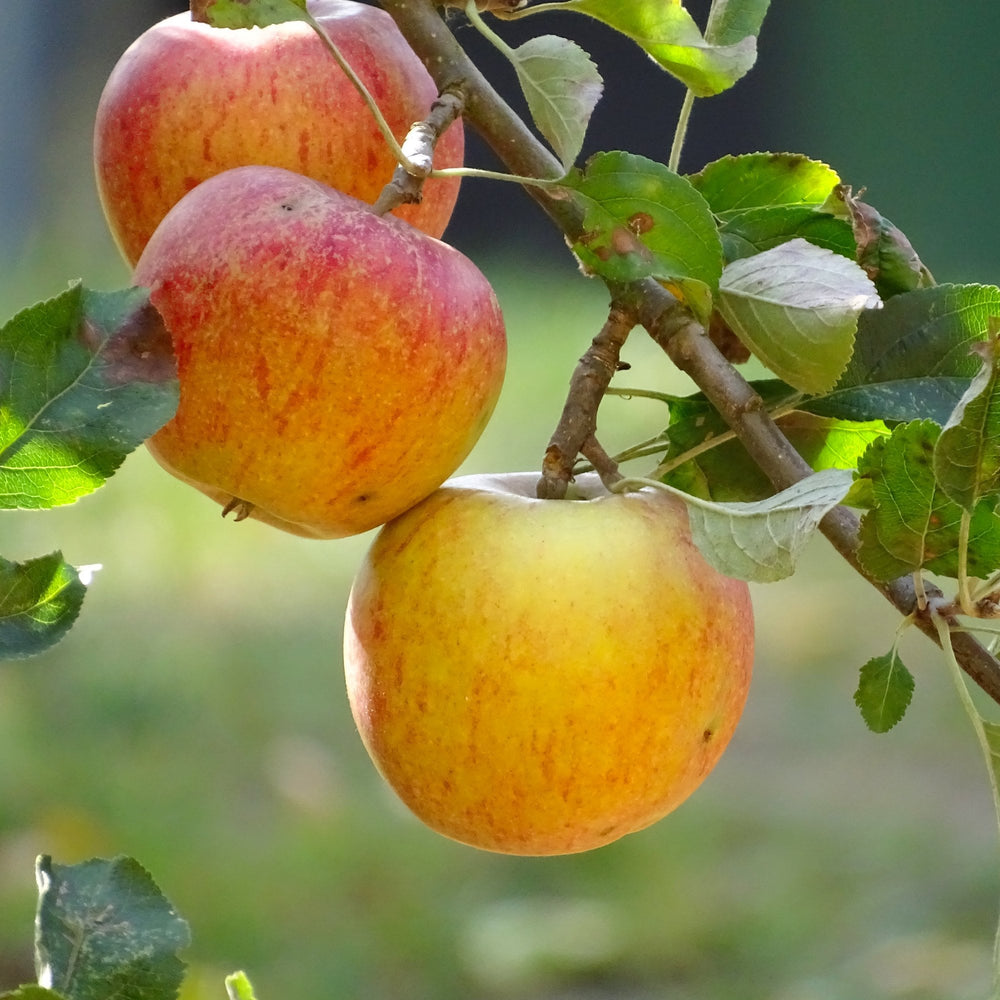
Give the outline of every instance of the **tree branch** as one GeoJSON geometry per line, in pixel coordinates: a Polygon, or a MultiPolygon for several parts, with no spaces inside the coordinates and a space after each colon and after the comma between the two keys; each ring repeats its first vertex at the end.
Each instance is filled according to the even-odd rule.
{"type": "Polygon", "coordinates": [[[621,478],[616,465],[596,440],[598,409],[613,376],[619,367],[620,351],[629,333],[638,320],[632,311],[613,304],[607,321],[579,362],[572,376],[566,402],[559,421],[546,450],[542,466],[542,476],[536,492],[541,499],[553,499],[565,496],[577,456],[584,453],[608,487],[621,478]]]}
{"type": "MultiPolygon", "coordinates": [[[[655,281],[648,279],[610,290],[614,303],[633,309],[640,322],[677,365],[690,376],[719,411],[753,459],[780,491],[813,472],[767,413],[758,395],[726,360],[687,309],[655,281]]],[[[462,50],[430,0],[380,0],[414,50],[419,54],[441,91],[459,88],[465,97],[465,116],[506,167],[518,175],[557,179],[564,170],[497,93],[462,50]]],[[[857,563],[858,519],[853,512],[840,506],[826,516],[820,527],[839,553],[904,615],[916,612],[916,625],[938,644],[940,640],[932,621],[919,610],[912,580],[906,577],[887,583],[871,580],[857,563]]],[[[993,700],[1000,704],[1000,663],[971,635],[959,632],[953,635],[953,649],[962,668],[993,700]]],[[[571,200],[559,196],[559,188],[525,187],[571,242],[582,234],[582,221],[571,200]]]]}

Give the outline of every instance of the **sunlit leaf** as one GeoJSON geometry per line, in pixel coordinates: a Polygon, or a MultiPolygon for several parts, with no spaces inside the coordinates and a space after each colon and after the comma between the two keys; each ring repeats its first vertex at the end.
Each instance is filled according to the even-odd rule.
{"type": "Polygon", "coordinates": [[[857,265],[837,254],[797,238],[772,250],[728,264],[720,282],[718,308],[732,329],[763,363],[788,384],[804,392],[821,393],[831,389],[843,372],[851,356],[859,315],[879,302],[872,283],[857,265]]]}
{"type": "Polygon", "coordinates": [[[654,160],[624,152],[607,152],[592,157],[582,171],[573,171],[564,183],[584,211],[583,234],[572,247],[587,270],[613,281],[631,281],[650,276],[662,279],[692,279],[714,290],[722,270],[722,253],[717,229],[708,205],[688,181],[654,160]]]}
{"type": "Polygon", "coordinates": [[[946,424],[936,444],[934,455],[934,469],[938,484],[951,499],[968,511],[972,511],[981,498],[1000,494],[1000,321],[993,319],[989,339],[974,346],[982,362],[982,367],[946,424]]]}
{"type": "Polygon", "coordinates": [[[58,552],[21,563],[16,563],[0,558],[0,659],[14,659],[38,654],[58,642],[72,626],[78,615],[86,592],[86,583],[77,570],[63,560],[61,553],[58,552]]]}
{"type": "Polygon", "coordinates": [[[204,11],[207,22],[218,28],[238,29],[267,26],[296,20],[307,21],[309,17],[306,8],[306,0],[206,0],[199,0],[199,5],[204,11]]]}
{"type": "MultiPolygon", "coordinates": [[[[923,569],[948,577],[958,576],[960,529],[963,510],[938,487],[934,472],[934,450],[942,428],[926,419],[895,427],[890,437],[874,441],[858,465],[858,476],[869,481],[871,507],[861,519],[859,559],[867,573],[877,580],[888,580],[923,569]]],[[[1000,522],[990,502],[981,501],[972,514],[968,552],[970,575],[986,577],[1000,566],[1000,522]]]]}
{"type": "Polygon", "coordinates": [[[515,68],[532,117],[539,130],[552,146],[564,168],[568,169],[579,155],[591,115],[602,94],[603,82],[597,69],[585,51],[576,43],[557,36],[546,35],[533,38],[516,49],[507,50],[515,68]]]}
{"type": "Polygon", "coordinates": [[[853,697],[868,728],[877,733],[886,733],[902,719],[911,701],[915,685],[912,675],[899,658],[896,648],[887,654],[872,659],[861,668],[858,687],[853,697]]]}
{"type": "Polygon", "coordinates": [[[851,486],[852,476],[849,471],[829,469],[814,474],[782,492],[759,502],[721,504],[681,494],[687,505],[693,540],[709,563],[726,576],[755,582],[773,582],[789,576],[794,572],[799,556],[824,516],[841,501],[851,486]]]}
{"type": "Polygon", "coordinates": [[[188,924],[179,917],[146,870],[131,858],[96,859],[69,866],[56,864],[45,855],[36,862],[39,897],[36,925],[36,963],[40,985],[56,990],[69,1000],[107,1000],[118,996],[132,1000],[175,1000],[182,980],[184,965],[176,954],[190,943],[188,924]]]}
{"type": "Polygon", "coordinates": [[[241,970],[227,976],[225,980],[226,989],[229,1000],[256,1000],[255,993],[251,982],[245,972],[241,970]]]}
{"type": "MultiPolygon", "coordinates": [[[[699,394],[671,404],[671,423],[665,435],[667,442],[666,460],[677,460],[693,448],[698,453],[664,475],[664,482],[703,498],[721,502],[761,500],[774,493],[770,482],[738,441],[730,440],[706,450],[705,445],[729,429],[712,405],[699,394]]],[[[825,469],[853,469],[872,441],[889,433],[882,421],[841,421],[795,410],[778,418],[777,423],[796,451],[817,471],[825,469]]],[[[786,384],[775,382],[753,382],[754,387],[770,408],[795,395],[786,384]]]]}
{"type": "Polygon", "coordinates": [[[555,10],[577,12],[597,19],[632,39],[659,65],[680,80],[698,96],[712,96],[729,88],[752,68],[756,59],[756,36],[767,7],[763,0],[729,0],[710,23],[712,34],[706,38],[680,0],[583,0],[569,0],[563,3],[543,3],[527,9],[526,14],[555,10]],[[746,35],[737,36],[742,25],[749,28],[746,35]]]}
{"type": "Polygon", "coordinates": [[[45,508],[70,503],[101,486],[130,452],[173,416],[179,395],[171,338],[143,288],[107,293],[87,291],[76,283],[60,296],[22,311],[0,329],[0,508],[45,508]]]}
{"type": "Polygon", "coordinates": [[[727,221],[746,212],[777,208],[818,208],[827,200],[833,188],[840,183],[839,175],[828,165],[799,154],[759,152],[739,155],[728,155],[710,163],[689,178],[721,221],[727,221]]]}

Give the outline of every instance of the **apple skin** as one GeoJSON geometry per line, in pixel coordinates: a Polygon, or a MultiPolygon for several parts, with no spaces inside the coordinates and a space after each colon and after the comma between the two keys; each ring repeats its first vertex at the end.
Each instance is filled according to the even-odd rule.
{"type": "Polygon", "coordinates": [[[368,530],[405,511],[450,476],[472,448],[493,411],[502,384],[506,357],[505,327],[493,289],[475,265],[455,249],[394,218],[375,216],[365,204],[311,179],[274,167],[241,167],[205,180],[172,208],[150,240],[135,270],[134,283],[147,287],[171,334],[178,362],[180,401],[176,416],[146,443],[166,469],[226,506],[236,497],[252,508],[251,516],[294,533],[319,538],[339,537],[368,530]]]}
{"type": "Polygon", "coordinates": [[[594,476],[578,477],[578,500],[536,500],[537,473],[455,478],[379,532],[354,581],[346,617],[344,652],[348,698],[364,745],[387,782],[422,821],[446,836],[481,849],[519,855],[553,855],[591,850],[652,824],[678,806],[712,770],[733,734],[747,696],[753,657],[753,616],[747,584],[719,575],[691,542],[686,509],[675,496],[648,489],[621,495],[607,493],[594,476]]]}
{"type": "MultiPolygon", "coordinates": [[[[232,167],[255,164],[280,166],[312,177],[362,200],[373,203],[394,172],[395,160],[359,95],[311,27],[299,21],[251,29],[216,29],[181,13],[157,23],[138,38],[122,56],[106,83],[97,109],[94,138],[95,171],[101,203],[115,241],[129,265],[134,265],[157,224],[183,195],[201,181],[232,167]]],[[[311,0],[309,7],[367,87],[400,141],[414,122],[425,118],[438,92],[426,70],[384,10],[348,0],[311,0]]],[[[460,186],[457,177],[425,181],[421,204],[401,206],[395,213],[434,237],[441,236],[450,218],[460,186]]],[[[435,167],[461,166],[465,147],[461,121],[448,128],[436,148],[435,167]]]]}

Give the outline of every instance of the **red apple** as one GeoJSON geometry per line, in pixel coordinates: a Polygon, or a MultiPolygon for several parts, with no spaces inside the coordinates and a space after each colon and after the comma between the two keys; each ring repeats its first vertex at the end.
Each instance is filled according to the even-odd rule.
{"type": "Polygon", "coordinates": [[[545,855],[589,850],[650,825],[680,804],[710,773],[733,734],[747,695],[753,655],[753,617],[747,584],[719,575],[692,544],[685,504],[660,490],[609,495],[592,475],[578,479],[573,500],[535,500],[537,474],[463,477],[450,482],[380,530],[354,582],[347,611],[344,650],[347,690],[359,732],[375,764],[406,805],[434,830],[469,845],[512,854],[545,855]]]}
{"type": "MultiPolygon", "coordinates": [[[[97,110],[94,143],[97,184],[103,208],[115,240],[129,264],[134,264],[158,223],[181,197],[198,183],[229,168],[254,164],[279,166],[310,176],[367,202],[373,202],[392,175],[396,163],[362,99],[314,31],[301,21],[250,29],[219,29],[192,20],[189,12],[167,18],[146,31],[125,52],[109,77],[97,110]]],[[[349,0],[311,0],[309,7],[370,91],[399,140],[413,123],[424,118],[438,93],[428,73],[384,10],[349,0]]],[[[459,192],[457,178],[427,180],[421,204],[399,207],[397,214],[434,237],[443,234],[459,192]]],[[[459,121],[447,130],[437,147],[435,165],[441,167],[462,165],[463,131],[459,121]]]]}
{"type": "Polygon", "coordinates": [[[337,537],[364,531],[402,513],[450,476],[473,446],[491,414],[501,388],[506,354],[504,326],[498,304],[486,277],[460,252],[395,218],[375,216],[365,204],[309,178],[275,167],[242,167],[218,175],[197,186],[170,211],[151,238],[135,270],[135,284],[147,286],[173,337],[179,367],[180,403],[176,416],[148,442],[161,465],[223,504],[294,533],[317,537],[337,537]]]}

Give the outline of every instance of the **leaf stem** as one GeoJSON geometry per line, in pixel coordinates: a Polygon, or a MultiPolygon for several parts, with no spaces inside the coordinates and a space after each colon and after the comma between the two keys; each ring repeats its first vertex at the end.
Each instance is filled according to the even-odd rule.
{"type": "Polygon", "coordinates": [[[374,99],[364,84],[342,54],[327,32],[311,13],[306,11],[304,19],[319,37],[359,94],[372,115],[380,132],[390,148],[396,161],[409,173],[421,176],[427,175],[406,156],[374,99]]]}
{"type": "Polygon", "coordinates": [[[688,87],[680,110],[667,165],[674,173],[678,172],[681,153],[686,139],[687,131],[696,96],[692,90],[688,87]]]}
{"type": "Polygon", "coordinates": [[[968,574],[968,549],[972,514],[969,510],[963,508],[959,528],[958,551],[958,595],[959,603],[963,613],[970,616],[974,614],[970,582],[968,574]]]}
{"type": "MultiPolygon", "coordinates": [[[[963,707],[973,727],[987,769],[998,828],[1000,832],[1000,789],[997,778],[996,757],[986,730],[985,720],[975,706],[953,648],[951,638],[951,626],[948,620],[931,605],[931,618],[936,629],[949,671],[963,707]]],[[[993,1000],[1000,998],[1000,923],[994,940],[993,963],[993,1000]]]]}

